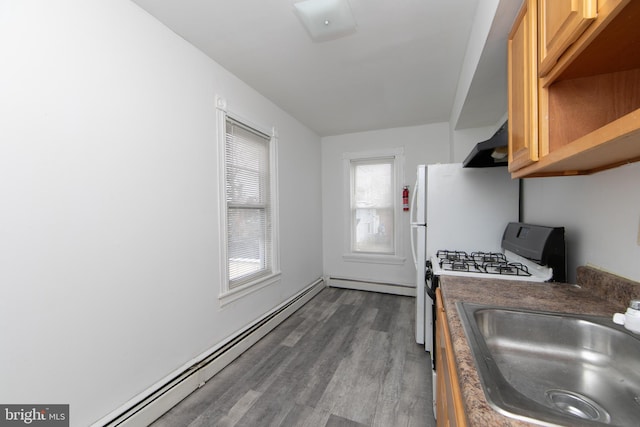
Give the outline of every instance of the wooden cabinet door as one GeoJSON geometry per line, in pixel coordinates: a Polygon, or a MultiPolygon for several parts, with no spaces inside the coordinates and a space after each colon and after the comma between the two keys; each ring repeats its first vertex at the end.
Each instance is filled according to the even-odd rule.
{"type": "Polygon", "coordinates": [[[440,288],[436,289],[436,362],[437,384],[436,413],[437,427],[467,427],[466,419],[459,382],[456,370],[455,360],[451,338],[444,308],[440,288]]]}
{"type": "Polygon", "coordinates": [[[443,333],[444,311],[441,298],[440,289],[436,289],[436,330],[435,343],[434,347],[436,352],[436,371],[437,375],[436,394],[436,413],[437,427],[445,427],[450,426],[449,411],[448,407],[450,403],[448,398],[447,385],[450,381],[448,373],[448,367],[446,361],[446,346],[443,333]]]}
{"type": "Polygon", "coordinates": [[[552,69],[557,60],[568,47],[579,37],[597,16],[597,0],[539,0],[539,76],[544,76],[552,69]]]}
{"type": "Polygon", "coordinates": [[[509,160],[508,171],[513,172],[533,163],[538,160],[538,120],[537,59],[535,45],[537,28],[536,21],[536,0],[526,0],[515,22],[508,40],[508,75],[509,95],[508,99],[509,131],[509,160]]]}
{"type": "Polygon", "coordinates": [[[445,426],[449,426],[446,393],[446,383],[448,380],[446,371],[443,366],[443,361],[445,356],[444,351],[444,342],[442,336],[442,330],[441,309],[438,304],[436,307],[436,317],[440,316],[440,319],[436,319],[436,333],[434,345],[434,350],[436,353],[436,371],[437,375],[436,392],[436,414],[437,427],[445,426]]]}

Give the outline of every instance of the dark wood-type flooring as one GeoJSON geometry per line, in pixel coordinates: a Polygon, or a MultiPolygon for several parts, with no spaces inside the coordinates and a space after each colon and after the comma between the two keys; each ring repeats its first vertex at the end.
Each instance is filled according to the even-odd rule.
{"type": "Polygon", "coordinates": [[[400,426],[434,426],[432,407],[432,386],[428,353],[414,341],[415,302],[413,298],[368,292],[330,288],[326,288],[314,298],[213,378],[154,423],[153,427],[198,426],[271,426],[350,427],[373,426],[389,427],[400,426]]]}

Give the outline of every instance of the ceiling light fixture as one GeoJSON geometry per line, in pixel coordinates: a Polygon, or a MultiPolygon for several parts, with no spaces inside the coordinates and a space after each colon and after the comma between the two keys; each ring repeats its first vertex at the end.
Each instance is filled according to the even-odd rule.
{"type": "Polygon", "coordinates": [[[294,4],[296,13],[302,22],[311,37],[315,41],[326,41],[342,37],[355,32],[356,24],[350,7],[347,0],[304,0],[294,4]]]}

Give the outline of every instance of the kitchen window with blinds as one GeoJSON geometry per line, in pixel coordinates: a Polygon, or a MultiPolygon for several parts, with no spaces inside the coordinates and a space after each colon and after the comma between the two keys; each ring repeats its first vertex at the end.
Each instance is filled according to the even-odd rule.
{"type": "Polygon", "coordinates": [[[224,114],[224,167],[224,198],[225,268],[224,281],[221,296],[229,294],[236,295],[238,290],[243,291],[271,283],[278,274],[276,244],[277,240],[274,236],[276,229],[274,198],[274,137],[267,134],[239,120],[224,114]]]}

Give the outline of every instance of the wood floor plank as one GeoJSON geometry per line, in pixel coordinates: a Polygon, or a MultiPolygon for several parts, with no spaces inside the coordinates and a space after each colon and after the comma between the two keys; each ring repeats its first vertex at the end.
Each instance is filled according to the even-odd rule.
{"type": "Polygon", "coordinates": [[[351,338],[349,334],[349,329],[342,327],[335,331],[334,337],[322,351],[316,362],[311,365],[302,373],[291,370],[290,375],[297,376],[300,380],[300,387],[295,397],[296,402],[305,405],[316,407],[318,402],[325,391],[328,384],[338,368],[341,360],[340,356],[345,346],[351,338]]]}
{"type": "Polygon", "coordinates": [[[372,330],[359,332],[362,336],[355,344],[350,355],[342,361],[323,397],[318,406],[335,414],[369,426],[374,415],[378,395],[384,375],[384,371],[389,342],[387,334],[372,330]]]}
{"type": "MultiPolygon", "coordinates": [[[[309,427],[322,426],[326,425],[331,415],[331,414],[325,411],[318,408],[314,408],[312,412],[304,421],[300,423],[295,427],[309,427]]],[[[284,425],[281,427],[290,427],[285,425],[284,425]]]]}
{"type": "MultiPolygon", "coordinates": [[[[281,425],[284,426],[291,427],[304,426],[312,416],[314,408],[303,405],[294,404],[290,411],[288,412],[281,425]]],[[[323,424],[317,424],[319,425],[323,425],[329,417],[328,412],[323,424]]]]}
{"type": "Polygon", "coordinates": [[[314,326],[318,324],[317,320],[313,318],[306,318],[281,342],[281,345],[291,347],[295,346],[298,341],[311,330],[314,326]]]}
{"type": "Polygon", "coordinates": [[[212,417],[205,414],[197,418],[191,423],[189,427],[207,427],[214,425],[217,427],[234,427],[236,424],[252,406],[258,399],[261,395],[261,393],[251,390],[244,394],[227,413],[219,417],[217,413],[212,417]],[[212,424],[212,418],[215,418],[215,424],[212,424]]]}
{"type": "Polygon", "coordinates": [[[351,426],[435,426],[431,406],[431,378],[428,352],[414,342],[415,299],[408,297],[342,289],[326,288],[206,384],[154,423],[153,427],[187,426],[192,427],[217,426],[240,427],[269,426],[294,427],[351,426]]]}
{"type": "Polygon", "coordinates": [[[357,422],[341,417],[335,415],[331,415],[325,426],[326,427],[366,427],[366,425],[361,424],[357,422]]]}

